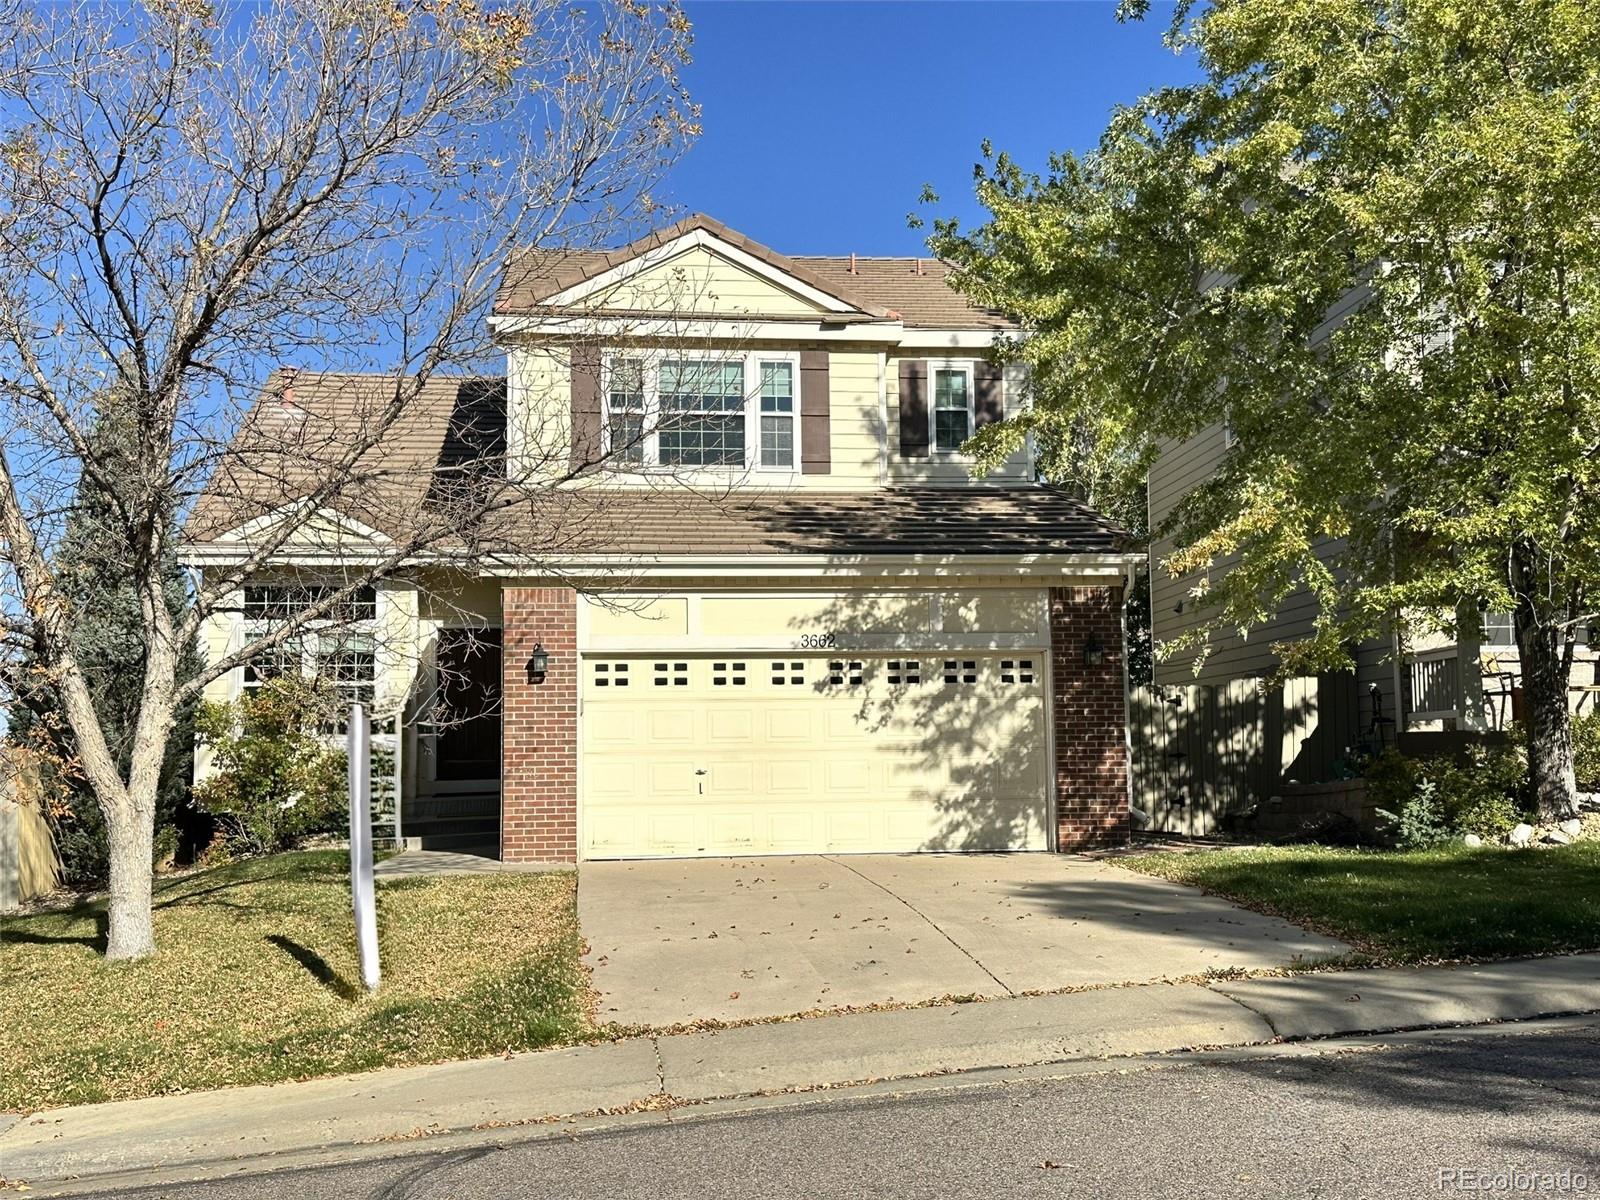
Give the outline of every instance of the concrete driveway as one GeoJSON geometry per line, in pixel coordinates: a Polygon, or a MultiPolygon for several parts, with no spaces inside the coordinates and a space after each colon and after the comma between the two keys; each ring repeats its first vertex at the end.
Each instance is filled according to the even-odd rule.
{"type": "Polygon", "coordinates": [[[579,910],[603,1020],[664,1027],[704,1019],[746,1019],[889,1002],[908,1003],[950,996],[1000,996],[1124,982],[1146,982],[1232,968],[1259,969],[1344,952],[1344,945],[1171,883],[1088,859],[1052,854],[938,855],[926,854],[594,862],[580,867],[579,910]]]}

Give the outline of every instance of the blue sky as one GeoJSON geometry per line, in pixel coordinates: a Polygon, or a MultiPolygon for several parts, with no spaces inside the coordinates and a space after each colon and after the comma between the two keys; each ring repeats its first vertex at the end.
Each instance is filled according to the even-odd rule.
{"type": "Polygon", "coordinates": [[[1113,0],[962,1],[948,0],[691,0],[686,7],[695,26],[695,60],[684,79],[702,106],[705,132],[670,178],[665,199],[680,209],[706,212],[780,251],[798,253],[918,254],[924,234],[906,228],[925,181],[941,193],[937,214],[974,222],[982,215],[972,196],[971,170],[985,136],[1029,168],[1043,169],[1051,150],[1085,150],[1095,143],[1112,108],[1162,84],[1185,81],[1198,74],[1193,58],[1179,59],[1160,43],[1170,9],[1159,6],[1144,23],[1117,24],[1113,0]]]}

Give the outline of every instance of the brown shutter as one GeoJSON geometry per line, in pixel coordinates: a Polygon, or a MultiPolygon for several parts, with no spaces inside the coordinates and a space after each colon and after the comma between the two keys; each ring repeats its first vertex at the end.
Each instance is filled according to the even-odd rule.
{"type": "Polygon", "coordinates": [[[986,360],[980,360],[973,363],[975,425],[979,427],[1002,420],[1004,416],[1003,385],[1003,367],[986,360]]]}
{"type": "Polygon", "coordinates": [[[826,350],[803,350],[800,356],[800,467],[803,474],[825,474],[831,472],[831,412],[829,354],[826,350]]]}
{"type": "Polygon", "coordinates": [[[899,364],[899,432],[900,453],[903,458],[924,458],[929,456],[929,423],[926,363],[920,360],[901,360],[899,364]]]}
{"type": "Polygon", "coordinates": [[[602,453],[601,354],[598,344],[583,342],[573,345],[571,353],[571,439],[570,462],[572,471],[577,472],[590,468],[600,462],[602,453]]]}

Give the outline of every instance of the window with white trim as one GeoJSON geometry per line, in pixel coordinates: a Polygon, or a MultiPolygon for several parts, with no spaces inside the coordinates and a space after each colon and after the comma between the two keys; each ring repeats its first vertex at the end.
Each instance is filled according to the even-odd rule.
{"type": "Polygon", "coordinates": [[[753,352],[746,354],[614,354],[606,357],[604,394],[606,451],[621,463],[645,467],[794,471],[798,408],[798,353],[753,352]]]}
{"type": "Polygon", "coordinates": [[[970,365],[949,364],[945,365],[934,364],[932,368],[933,381],[932,386],[933,402],[931,411],[933,446],[937,452],[955,453],[971,438],[974,426],[972,369],[970,365]]]}
{"type": "Polygon", "coordinates": [[[759,465],[764,468],[790,468],[794,467],[795,421],[795,365],[789,361],[763,361],[759,363],[760,379],[759,416],[759,465]]]}
{"type": "Polygon", "coordinates": [[[644,462],[645,404],[644,375],[644,359],[617,357],[612,360],[607,375],[607,434],[612,452],[623,462],[638,464],[644,462]]]}
{"type": "MultiPolygon", "coordinates": [[[[367,585],[337,603],[326,613],[309,621],[292,636],[244,665],[241,685],[245,692],[256,692],[268,680],[293,672],[331,685],[344,701],[371,705],[376,694],[376,592],[367,585]]],[[[278,623],[298,618],[342,589],[336,585],[284,583],[246,585],[243,590],[243,635],[249,642],[270,635],[278,623]]]]}
{"type": "Polygon", "coordinates": [[[772,661],[771,666],[771,683],[776,686],[791,685],[803,685],[805,681],[805,663],[798,661],[772,661]]]}
{"type": "Polygon", "coordinates": [[[743,360],[727,361],[711,359],[674,358],[661,360],[658,375],[658,461],[665,466],[744,466],[746,454],[744,377],[743,360]]]}

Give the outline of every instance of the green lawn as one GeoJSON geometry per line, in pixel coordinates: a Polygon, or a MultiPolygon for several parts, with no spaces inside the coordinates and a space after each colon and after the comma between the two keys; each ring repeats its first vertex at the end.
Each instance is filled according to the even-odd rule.
{"type": "Polygon", "coordinates": [[[105,927],[102,906],[0,920],[0,1109],[37,1108],[478,1056],[572,1040],[591,1032],[590,1003],[575,910],[575,877],[570,873],[455,876],[387,883],[377,890],[384,985],[374,998],[361,994],[349,904],[348,857],[323,850],[257,859],[158,882],[155,915],[158,956],[138,963],[106,964],[99,955],[105,927]]]}
{"type": "Polygon", "coordinates": [[[1520,850],[1457,847],[1423,851],[1372,851],[1303,846],[1151,854],[1117,860],[1120,865],[1194,886],[1256,910],[1277,915],[1353,944],[1366,961],[1407,962],[1565,953],[1600,949],[1600,842],[1586,841],[1559,848],[1520,850]]]}

